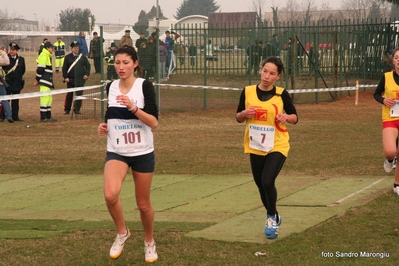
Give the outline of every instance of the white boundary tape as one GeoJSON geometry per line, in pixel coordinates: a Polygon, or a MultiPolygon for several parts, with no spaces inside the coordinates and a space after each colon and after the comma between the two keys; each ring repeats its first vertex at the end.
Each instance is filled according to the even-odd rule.
{"type": "MultiPolygon", "coordinates": [[[[355,86],[351,87],[344,87],[332,88],[312,89],[304,89],[290,90],[286,90],[290,93],[299,93],[320,92],[342,91],[357,90],[360,86],[358,87],[355,86]]],[[[153,85],[158,86],[156,85],[167,87],[174,87],[195,88],[204,89],[223,90],[240,91],[243,89],[241,88],[218,87],[210,86],[188,85],[168,84],[160,84],[156,83],[153,85]]],[[[376,85],[370,85],[370,87],[376,87],[376,85]]]]}
{"type": "Polygon", "coordinates": [[[103,85],[94,85],[92,86],[78,87],[74,88],[56,89],[46,92],[39,92],[27,93],[8,95],[0,96],[0,101],[6,100],[21,99],[31,98],[43,96],[61,94],[65,94],[69,92],[88,90],[103,87],[103,85]]]}
{"type": "MultiPolygon", "coordinates": [[[[46,92],[38,92],[17,94],[0,96],[0,101],[7,100],[19,99],[23,99],[43,96],[61,94],[66,94],[64,93],[93,89],[101,87],[105,85],[96,85],[92,86],[89,86],[73,88],[69,88],[53,90],[46,92]]],[[[360,85],[356,82],[356,86],[344,87],[331,88],[311,89],[307,89],[287,90],[288,92],[293,94],[300,93],[325,92],[340,91],[356,91],[356,95],[359,88],[375,87],[378,85],[360,85]]],[[[154,83],[154,86],[173,87],[193,88],[198,89],[226,90],[231,91],[242,91],[242,88],[217,87],[213,86],[190,85],[168,84],[164,84],[154,83]]],[[[101,93],[94,93],[86,95],[78,96],[74,99],[79,100],[88,99],[88,95],[89,96],[99,95],[101,93]]],[[[95,100],[106,101],[107,99],[92,98],[95,100]]],[[[356,97],[356,106],[357,104],[357,95],[356,97]]]]}
{"type": "Polygon", "coordinates": [[[93,96],[100,96],[101,94],[101,92],[95,92],[97,93],[92,93],[79,96],[76,96],[74,100],[83,100],[90,99],[100,101],[106,101],[109,100],[105,97],[104,99],[101,99],[93,96]]]}

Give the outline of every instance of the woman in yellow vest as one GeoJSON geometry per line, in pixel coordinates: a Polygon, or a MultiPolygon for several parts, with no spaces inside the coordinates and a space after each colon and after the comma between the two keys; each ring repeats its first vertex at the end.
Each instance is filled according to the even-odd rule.
{"type": "Polygon", "coordinates": [[[374,97],[376,101],[382,104],[382,139],[384,155],[386,159],[384,163],[384,168],[387,173],[391,172],[394,167],[396,167],[395,172],[395,180],[393,190],[395,194],[399,195],[399,171],[395,164],[396,159],[398,156],[397,142],[399,127],[399,48],[397,48],[393,51],[392,60],[393,71],[386,72],[382,77],[374,93],[374,97]]]}
{"type": "Polygon", "coordinates": [[[276,205],[277,199],[277,190],[275,186],[275,181],[285,161],[289,151],[289,135],[286,127],[286,123],[296,124],[298,120],[296,109],[288,92],[284,89],[273,84],[281,78],[282,73],[285,72],[283,64],[279,58],[273,56],[265,59],[262,63],[260,73],[261,80],[259,84],[245,87],[241,94],[236,114],[236,119],[239,123],[246,122],[244,138],[244,152],[250,154],[250,160],[253,177],[259,191],[262,202],[266,210],[266,224],[264,232],[268,239],[274,239],[278,237],[278,229],[282,220],[277,211],[276,205]]]}

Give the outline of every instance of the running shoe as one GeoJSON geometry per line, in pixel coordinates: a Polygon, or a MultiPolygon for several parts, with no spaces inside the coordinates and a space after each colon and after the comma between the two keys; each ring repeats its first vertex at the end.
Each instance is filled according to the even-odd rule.
{"type": "Polygon", "coordinates": [[[117,235],[112,246],[110,250],[110,258],[115,260],[116,259],[117,259],[122,255],[125,242],[127,241],[131,234],[130,235],[130,231],[127,227],[127,232],[125,236],[120,236],[118,233],[117,235]]]}
{"type": "Polygon", "coordinates": [[[392,171],[393,167],[393,162],[388,162],[390,161],[386,160],[384,162],[384,170],[388,173],[390,173],[392,171]]]}
{"type": "Polygon", "coordinates": [[[398,195],[399,195],[399,186],[395,187],[393,187],[393,192],[398,195]]]}
{"type": "Polygon", "coordinates": [[[395,156],[393,163],[393,167],[391,168],[396,169],[397,159],[395,156]]]}
{"type": "Polygon", "coordinates": [[[156,250],[156,246],[155,242],[151,243],[144,243],[144,244],[145,262],[150,263],[154,262],[158,260],[158,256],[156,250]]]}
{"type": "Polygon", "coordinates": [[[267,215],[266,225],[265,228],[264,232],[268,239],[274,239],[278,237],[278,229],[282,221],[281,217],[279,215],[279,221],[277,224],[277,216],[275,215],[267,215]]]}

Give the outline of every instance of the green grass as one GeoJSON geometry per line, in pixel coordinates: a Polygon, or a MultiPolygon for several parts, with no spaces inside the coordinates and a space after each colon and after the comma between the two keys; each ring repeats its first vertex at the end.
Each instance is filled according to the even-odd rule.
{"type": "MultiPolygon", "coordinates": [[[[399,261],[397,249],[399,216],[397,211],[398,199],[388,186],[382,193],[370,195],[367,202],[303,232],[291,235],[267,244],[215,241],[206,239],[186,237],[186,233],[208,227],[209,223],[155,222],[155,233],[160,259],[156,264],[161,265],[389,265],[396,265],[399,261]],[[338,258],[336,252],[377,252],[389,253],[389,258],[338,258]],[[322,252],[333,252],[333,258],[322,257],[322,252]],[[255,252],[267,253],[262,256],[254,256],[255,252]]],[[[316,104],[298,104],[299,124],[289,126],[291,141],[291,151],[279,178],[294,178],[298,175],[331,178],[346,176],[361,178],[366,175],[385,176],[382,165],[384,159],[382,154],[380,105],[373,100],[371,91],[361,92],[358,106],[354,106],[354,96],[342,97],[339,101],[316,104]]],[[[100,120],[73,120],[62,116],[62,97],[55,97],[54,112],[58,113],[59,122],[52,124],[39,124],[37,99],[21,101],[21,112],[24,122],[12,124],[0,123],[0,140],[2,153],[1,174],[73,174],[98,175],[102,173],[107,139],[97,136],[96,128],[100,120]]],[[[109,261],[108,251],[115,235],[115,229],[111,220],[95,222],[81,221],[44,220],[37,216],[37,220],[9,219],[0,219],[0,265],[144,265],[142,250],[143,233],[140,222],[127,222],[133,233],[127,245],[129,251],[116,261],[109,261]]],[[[156,174],[187,174],[196,175],[219,174],[250,174],[248,155],[243,154],[242,146],[244,126],[235,122],[235,106],[211,109],[206,111],[190,110],[175,112],[160,113],[158,128],[154,130],[156,153],[156,174]]],[[[175,75],[169,82],[175,84],[183,84],[188,78],[175,75]]],[[[179,93],[172,93],[170,100],[179,103],[179,93]]],[[[215,100],[220,100],[219,94],[215,93],[215,100]]]]}

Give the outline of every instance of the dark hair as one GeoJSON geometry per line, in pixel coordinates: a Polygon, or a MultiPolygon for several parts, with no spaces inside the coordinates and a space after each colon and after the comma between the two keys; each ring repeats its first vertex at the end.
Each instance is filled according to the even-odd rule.
{"type": "Polygon", "coordinates": [[[392,54],[387,53],[384,57],[383,60],[384,61],[393,69],[395,68],[395,67],[393,63],[394,54],[399,51],[399,47],[398,47],[393,50],[392,54]]]}
{"type": "MultiPolygon", "coordinates": [[[[114,57],[119,54],[126,54],[130,56],[134,62],[138,61],[138,55],[134,47],[130,46],[125,44],[117,49],[114,55],[114,57]]],[[[137,76],[140,77],[142,77],[143,73],[142,68],[138,65],[134,70],[134,72],[137,72],[137,76]]]]}
{"type": "Polygon", "coordinates": [[[264,67],[266,63],[272,63],[276,65],[277,66],[278,74],[285,73],[285,69],[283,64],[280,58],[279,58],[275,56],[272,56],[268,57],[264,60],[263,61],[261,65],[262,69],[264,67]]]}
{"type": "Polygon", "coordinates": [[[398,47],[394,49],[392,53],[392,58],[396,52],[399,51],[399,47],[398,47]]]}

